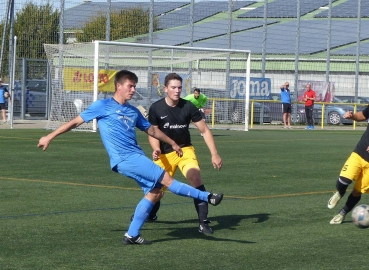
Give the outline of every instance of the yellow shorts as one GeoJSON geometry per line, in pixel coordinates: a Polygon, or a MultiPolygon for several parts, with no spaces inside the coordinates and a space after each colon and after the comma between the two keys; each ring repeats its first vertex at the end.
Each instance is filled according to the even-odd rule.
{"type": "Polygon", "coordinates": [[[347,160],[341,170],[340,175],[354,181],[354,188],[358,191],[362,193],[369,193],[369,162],[366,161],[362,158],[356,153],[353,152],[347,160]]]}
{"type": "Polygon", "coordinates": [[[188,146],[190,147],[186,147],[182,148],[183,156],[179,157],[175,151],[172,152],[167,154],[161,154],[159,160],[155,161],[154,162],[161,167],[166,171],[173,177],[178,167],[186,178],[186,175],[189,170],[194,168],[200,170],[194,147],[192,146],[188,146]]]}

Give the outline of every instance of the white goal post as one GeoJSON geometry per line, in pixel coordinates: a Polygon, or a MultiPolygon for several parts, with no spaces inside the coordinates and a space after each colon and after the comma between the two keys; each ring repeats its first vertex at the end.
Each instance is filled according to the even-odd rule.
{"type": "MultiPolygon", "coordinates": [[[[139,108],[142,113],[146,115],[151,104],[165,95],[163,90],[164,78],[168,73],[175,72],[183,78],[183,85],[182,98],[191,92],[194,87],[199,88],[208,98],[206,110],[208,125],[213,128],[222,129],[248,130],[249,116],[249,96],[251,51],[247,50],[220,49],[193,47],[158,45],[120,42],[96,41],[92,43],[69,44],[63,45],[44,44],[50,66],[52,81],[51,107],[47,129],[55,129],[64,123],[72,119],[85,109],[95,100],[110,97],[114,94],[114,75],[118,70],[126,69],[136,73],[139,79],[135,95],[129,103],[139,108]]],[[[97,127],[95,122],[82,124],[77,130],[96,131],[97,127]]]]}

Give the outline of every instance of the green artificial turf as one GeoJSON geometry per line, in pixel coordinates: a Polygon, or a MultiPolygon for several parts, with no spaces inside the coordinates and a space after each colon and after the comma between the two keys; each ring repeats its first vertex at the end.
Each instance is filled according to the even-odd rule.
{"type": "MultiPolygon", "coordinates": [[[[192,199],[172,195],[169,191],[164,197],[157,222],[145,224],[141,231],[142,236],[152,241],[152,246],[124,246],[121,241],[130,223],[130,217],[143,194],[134,181],[110,171],[108,158],[98,133],[71,132],[56,138],[45,153],[36,147],[39,138],[49,132],[44,130],[1,130],[0,137],[1,160],[0,165],[0,269],[368,269],[362,258],[368,254],[368,245],[365,240],[369,231],[357,228],[351,222],[351,215],[340,225],[330,225],[329,221],[344,204],[347,195],[334,210],[329,210],[326,205],[335,188],[335,183],[343,164],[362,135],[363,131],[290,130],[212,131],[224,164],[222,171],[213,170],[209,151],[198,131],[191,130],[193,143],[201,165],[203,179],[207,190],[226,194],[223,202],[217,207],[209,206],[209,217],[214,234],[210,236],[205,236],[197,232],[197,219],[192,199]]],[[[138,141],[149,156],[151,152],[145,134],[138,130],[138,141]]],[[[181,181],[186,181],[178,170],[176,178],[181,181]]],[[[363,195],[361,203],[369,203],[369,197],[363,195]]]]}

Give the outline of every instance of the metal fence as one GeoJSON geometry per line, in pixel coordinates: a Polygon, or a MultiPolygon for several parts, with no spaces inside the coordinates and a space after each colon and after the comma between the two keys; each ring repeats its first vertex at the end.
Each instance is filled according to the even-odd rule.
{"type": "MultiPolygon", "coordinates": [[[[129,42],[170,45],[252,50],[251,77],[265,77],[271,79],[271,92],[279,92],[279,86],[289,80],[292,90],[297,92],[299,81],[333,82],[335,86],[335,93],[340,95],[369,96],[369,56],[369,13],[365,7],[369,4],[369,0],[298,0],[220,1],[194,0],[182,1],[156,0],[136,2],[128,2],[112,0],[103,1],[61,0],[52,1],[46,0],[21,1],[17,0],[1,0],[0,9],[2,49],[1,74],[6,80],[12,69],[13,41],[12,36],[17,36],[16,58],[46,59],[43,48],[44,43],[57,44],[97,40],[115,40],[129,42]],[[144,14],[133,13],[133,17],[123,11],[131,10],[137,8],[142,10],[144,14]],[[125,21],[124,25],[117,25],[116,21],[119,14],[118,20],[125,21]],[[30,5],[35,5],[30,12],[30,5]]],[[[15,66],[15,79],[23,79],[15,66]]]]}

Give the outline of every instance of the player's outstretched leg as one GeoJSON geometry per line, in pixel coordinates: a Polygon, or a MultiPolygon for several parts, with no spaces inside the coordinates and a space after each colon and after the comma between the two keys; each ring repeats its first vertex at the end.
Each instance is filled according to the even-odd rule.
{"type": "Polygon", "coordinates": [[[219,204],[222,200],[223,198],[223,194],[221,193],[218,194],[201,191],[192,187],[191,186],[178,181],[174,179],[173,179],[171,184],[168,186],[168,190],[177,195],[182,196],[189,197],[207,202],[215,206],[219,204]]]}
{"type": "MultiPolygon", "coordinates": [[[[156,221],[158,217],[157,218],[157,213],[160,207],[160,199],[159,201],[155,203],[149,215],[146,220],[146,222],[154,222],[156,221]]],[[[132,215],[130,220],[133,221],[134,215],[132,215]]]]}
{"type": "Polygon", "coordinates": [[[329,209],[333,209],[344,195],[345,194],[348,187],[352,182],[352,180],[342,176],[340,176],[337,180],[336,184],[336,188],[337,190],[332,196],[329,200],[327,206],[329,209]]]}
{"type": "Polygon", "coordinates": [[[134,215],[134,217],[131,223],[127,233],[124,236],[123,240],[123,244],[127,245],[136,244],[151,244],[151,242],[142,238],[140,235],[140,230],[144,224],[148,216],[154,205],[154,204],[144,197],[139,203],[136,208],[134,215]]]}

